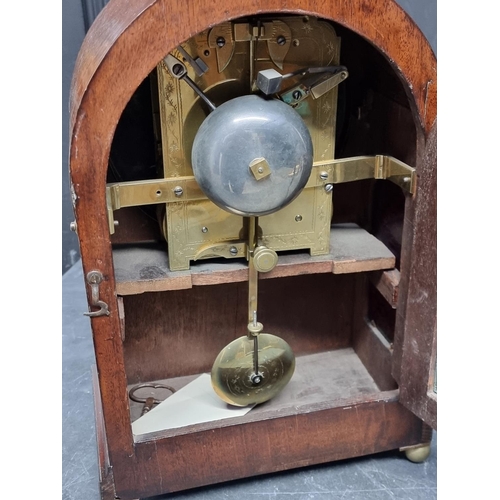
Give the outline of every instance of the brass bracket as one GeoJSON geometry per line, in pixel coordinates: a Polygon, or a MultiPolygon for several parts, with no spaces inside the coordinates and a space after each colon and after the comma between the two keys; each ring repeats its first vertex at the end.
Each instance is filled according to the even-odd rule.
{"type": "Polygon", "coordinates": [[[416,193],[416,170],[408,165],[390,156],[378,155],[374,156],[363,156],[319,162],[315,162],[314,167],[321,167],[332,171],[328,173],[327,182],[334,184],[349,182],[365,179],[385,179],[394,183],[412,195],[416,193]]]}
{"type": "MultiPolygon", "coordinates": [[[[314,162],[311,175],[305,187],[308,188],[355,181],[365,179],[386,179],[396,184],[414,196],[416,189],[416,173],[415,169],[400,161],[390,156],[377,155],[375,156],[362,156],[344,159],[314,162]]],[[[108,184],[106,188],[106,199],[110,234],[114,234],[115,226],[113,211],[126,207],[183,201],[206,200],[207,198],[193,176],[180,177],[108,184]]],[[[206,248],[199,251],[205,255],[206,248]]]]}
{"type": "Polygon", "coordinates": [[[113,211],[126,207],[147,205],[183,201],[202,200],[207,199],[193,176],[162,179],[158,179],[108,184],[106,188],[106,199],[110,234],[114,234],[115,226],[114,222],[113,211]]]}
{"type": "Polygon", "coordinates": [[[318,99],[319,98],[337,86],[348,77],[348,70],[343,66],[334,67],[338,72],[330,73],[326,72],[318,75],[314,75],[300,82],[296,85],[279,94],[280,99],[293,107],[295,107],[301,102],[310,96],[314,99],[318,99]]]}
{"type": "Polygon", "coordinates": [[[248,23],[238,23],[226,22],[212,28],[208,35],[208,47],[216,49],[217,59],[217,64],[219,73],[224,71],[232,59],[235,49],[235,42],[252,42],[258,40],[267,41],[269,55],[274,64],[281,69],[283,69],[283,61],[291,46],[292,38],[291,29],[287,24],[279,20],[274,20],[269,22],[264,22],[258,26],[254,26],[248,23]]]}
{"type": "MultiPolygon", "coordinates": [[[[201,189],[193,176],[186,176],[163,179],[158,179],[107,184],[106,189],[106,201],[110,234],[114,234],[115,230],[115,225],[113,212],[121,208],[147,205],[163,203],[184,202],[208,199],[201,189]]],[[[311,187],[318,186],[324,183],[317,174],[311,175],[306,187],[311,187]]],[[[313,173],[321,167],[313,165],[313,173]]]]}

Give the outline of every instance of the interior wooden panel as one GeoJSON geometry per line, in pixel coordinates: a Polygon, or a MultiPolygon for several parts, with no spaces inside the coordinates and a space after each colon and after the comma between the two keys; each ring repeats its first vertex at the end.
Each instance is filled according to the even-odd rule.
{"type": "Polygon", "coordinates": [[[369,306],[367,315],[369,319],[383,334],[389,342],[393,342],[394,336],[396,317],[396,309],[392,308],[385,298],[380,293],[373,284],[370,284],[368,291],[368,302],[369,306]]]}
{"type": "Polygon", "coordinates": [[[379,388],[382,390],[395,390],[398,386],[391,374],[392,360],[392,352],[391,345],[377,327],[372,323],[364,323],[359,330],[356,331],[353,340],[353,345],[356,353],[359,357],[379,388]]]}
{"type": "MultiPolygon", "coordinates": [[[[397,391],[376,394],[363,400],[308,413],[296,414],[249,423],[244,426],[234,425],[198,432],[179,434],[170,438],[150,440],[136,444],[136,454],[140,461],[142,477],[150,477],[146,489],[149,496],[165,491],[166,483],[170,492],[238,478],[251,476],[364,455],[421,443],[422,423],[397,402],[397,391]],[[194,455],[197,455],[195,468],[193,464],[194,455]]],[[[119,479],[123,485],[123,498],[134,499],[141,493],[134,478],[121,473],[119,479]]]]}
{"type": "Polygon", "coordinates": [[[392,359],[392,353],[390,344],[370,318],[369,316],[370,300],[370,289],[374,287],[370,282],[370,273],[364,273],[353,276],[354,280],[355,298],[354,298],[352,322],[352,345],[357,355],[381,390],[392,390],[398,387],[391,375],[392,359]]]}
{"type": "Polygon", "coordinates": [[[415,163],[415,141],[416,133],[414,121],[407,96],[401,80],[388,61],[372,44],[345,27],[334,23],[337,34],[341,37],[341,63],[349,69],[349,78],[339,88],[339,108],[337,120],[337,129],[336,156],[341,158],[363,154],[384,154],[396,157],[410,164],[415,163]]]}
{"type": "MultiPolygon", "coordinates": [[[[163,437],[189,432],[230,425],[247,423],[274,417],[278,415],[282,416],[303,413],[333,405],[342,406],[349,401],[354,402],[366,397],[380,392],[380,389],[352,348],[345,348],[336,350],[301,356],[296,359],[296,366],[294,375],[284,390],[271,400],[256,406],[244,416],[228,419],[198,424],[192,426],[161,431],[163,437]]],[[[177,391],[200,375],[196,375],[160,380],[155,382],[173,387],[177,391]]],[[[172,394],[166,390],[143,390],[140,397],[148,395],[153,395],[159,399],[166,399],[172,394]]],[[[131,401],[130,409],[132,422],[139,419],[143,404],[131,401]]],[[[134,386],[130,385],[129,390],[134,386]]]]}
{"type": "Polygon", "coordinates": [[[390,182],[378,181],[374,186],[371,210],[371,224],[370,228],[372,233],[389,248],[396,257],[396,269],[400,268],[402,237],[404,218],[405,195],[399,187],[390,182]]]}
{"type": "Polygon", "coordinates": [[[400,272],[396,269],[385,271],[377,271],[369,274],[370,281],[375,287],[390,306],[391,308],[396,309],[398,300],[399,292],[400,272]]]}
{"type": "MultiPolygon", "coordinates": [[[[116,247],[113,255],[118,295],[129,295],[155,291],[177,290],[200,286],[248,281],[248,263],[242,259],[209,259],[192,262],[189,271],[170,271],[166,246],[156,244],[146,245],[116,247]]],[[[259,274],[261,279],[279,278],[307,274],[332,273],[336,274],[355,273],[393,268],[395,264],[395,257],[386,246],[366,231],[354,224],[340,224],[332,226],[330,233],[330,250],[329,254],[311,257],[306,251],[280,252],[279,264],[271,272],[259,274]]]]}
{"type": "MultiPolygon", "coordinates": [[[[168,292],[150,293],[124,297],[125,317],[125,331],[124,354],[127,379],[130,384],[209,371],[220,350],[231,341],[246,334],[247,316],[247,283],[243,282],[168,292]]],[[[264,331],[281,337],[288,342],[296,355],[339,349],[350,345],[352,308],[354,300],[354,284],[352,275],[305,275],[295,277],[261,281],[259,293],[259,319],[264,325],[264,331]]]]}
{"type": "Polygon", "coordinates": [[[118,226],[115,230],[114,234],[110,236],[113,245],[142,242],[156,242],[162,239],[159,222],[156,216],[156,207],[148,206],[144,207],[126,207],[114,212],[114,220],[118,222],[118,226]]]}

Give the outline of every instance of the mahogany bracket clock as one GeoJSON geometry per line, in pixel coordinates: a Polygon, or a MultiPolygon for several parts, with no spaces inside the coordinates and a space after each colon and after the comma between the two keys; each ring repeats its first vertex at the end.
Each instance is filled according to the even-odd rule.
{"type": "Polygon", "coordinates": [[[77,59],[71,90],[70,171],[76,230],[79,239],[96,360],[94,386],[102,499],[131,500],[251,476],[400,448],[415,463],[427,459],[432,429],[437,427],[436,336],[436,58],[423,34],[393,0],[332,0],[317,4],[303,0],[277,1],[176,2],[159,0],[111,0],[90,28],[77,59]]]}

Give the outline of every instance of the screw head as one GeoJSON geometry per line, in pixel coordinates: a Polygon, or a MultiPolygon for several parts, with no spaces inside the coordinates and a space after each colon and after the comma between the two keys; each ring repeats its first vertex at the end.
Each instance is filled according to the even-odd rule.
{"type": "Polygon", "coordinates": [[[87,275],[87,282],[90,284],[100,284],[102,280],[102,276],[100,272],[96,271],[90,271],[87,275]]]}
{"type": "Polygon", "coordinates": [[[217,46],[221,48],[222,47],[224,46],[226,42],[224,37],[220,36],[216,39],[216,42],[217,46]]]}
{"type": "Polygon", "coordinates": [[[295,90],[297,91],[294,91],[292,95],[295,100],[299,100],[301,98],[302,94],[299,90],[295,90]]]}
{"type": "Polygon", "coordinates": [[[70,224],[70,230],[74,232],[78,231],[77,230],[77,225],[76,221],[72,221],[70,224]]]}
{"type": "Polygon", "coordinates": [[[324,171],[320,173],[320,179],[323,180],[327,180],[328,178],[328,173],[324,171]]]}
{"type": "Polygon", "coordinates": [[[262,376],[259,374],[254,374],[251,376],[251,380],[254,385],[259,385],[262,381],[262,376]]]}
{"type": "Polygon", "coordinates": [[[182,187],[178,186],[176,186],[173,191],[174,191],[175,196],[179,197],[182,196],[183,192],[183,191],[182,187]]]}
{"type": "Polygon", "coordinates": [[[325,191],[328,193],[332,192],[333,188],[333,184],[326,184],[325,187],[325,191]]]}
{"type": "Polygon", "coordinates": [[[295,217],[295,221],[298,222],[302,221],[303,218],[302,215],[298,214],[300,215],[296,215],[295,217]]]}
{"type": "Polygon", "coordinates": [[[201,231],[203,232],[201,233],[206,233],[208,232],[208,228],[204,226],[205,227],[202,227],[201,231]]]}
{"type": "Polygon", "coordinates": [[[286,38],[282,35],[281,35],[277,37],[277,41],[276,39],[278,45],[282,46],[286,44],[286,38]]]}
{"type": "Polygon", "coordinates": [[[238,253],[238,249],[236,247],[232,246],[233,247],[230,247],[229,251],[231,255],[237,255],[238,253]]]}

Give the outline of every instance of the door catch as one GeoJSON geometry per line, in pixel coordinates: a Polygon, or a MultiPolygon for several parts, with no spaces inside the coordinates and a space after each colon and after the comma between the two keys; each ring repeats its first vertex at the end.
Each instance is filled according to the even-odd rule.
{"type": "Polygon", "coordinates": [[[87,274],[87,282],[91,288],[91,307],[99,307],[99,311],[93,311],[84,313],[84,315],[91,317],[108,316],[110,315],[109,309],[107,304],[99,299],[99,286],[103,279],[103,275],[98,271],[92,271],[87,274]]]}

